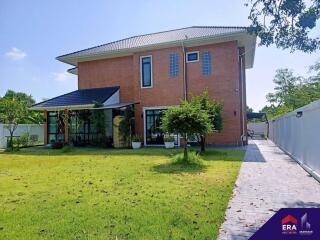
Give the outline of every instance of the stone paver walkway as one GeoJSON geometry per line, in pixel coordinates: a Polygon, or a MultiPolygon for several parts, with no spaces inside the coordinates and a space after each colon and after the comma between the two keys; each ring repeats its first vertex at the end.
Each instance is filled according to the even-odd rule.
{"type": "Polygon", "coordinates": [[[270,141],[262,140],[251,140],[248,145],[246,154],[243,162],[240,171],[233,194],[226,212],[225,222],[222,224],[218,238],[220,240],[232,239],[237,240],[247,239],[273,215],[279,208],[288,207],[320,207],[320,184],[304,170],[301,166],[282,151],[270,141]]]}

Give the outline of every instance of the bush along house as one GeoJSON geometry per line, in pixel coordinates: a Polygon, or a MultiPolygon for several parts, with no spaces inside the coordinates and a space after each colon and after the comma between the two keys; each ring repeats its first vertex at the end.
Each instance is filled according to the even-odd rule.
{"type": "MultiPolygon", "coordinates": [[[[248,33],[246,27],[229,27],[195,26],[185,28],[131,37],[57,57],[58,60],[73,66],[68,72],[78,75],[78,90],[48,100],[34,105],[31,109],[44,111],[46,123],[45,128],[45,143],[60,142],[72,142],[79,145],[103,143],[107,145],[113,145],[119,130],[115,129],[118,117],[126,115],[126,110],[130,109],[133,114],[132,118],[127,118],[127,121],[132,121],[132,128],[136,134],[140,135],[145,146],[164,145],[163,133],[160,127],[162,113],[169,105],[178,105],[181,100],[188,100],[193,95],[197,95],[208,89],[210,98],[223,102],[223,112],[224,126],[221,132],[208,135],[207,144],[224,145],[240,145],[246,142],[246,91],[245,70],[253,67],[256,42],[256,36],[248,33]]],[[[176,145],[180,144],[180,138],[176,136],[176,145]]]]}

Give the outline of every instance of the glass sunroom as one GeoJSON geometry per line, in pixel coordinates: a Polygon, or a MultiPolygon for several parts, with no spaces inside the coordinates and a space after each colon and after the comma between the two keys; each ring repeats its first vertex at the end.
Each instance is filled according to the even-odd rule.
{"type": "Polygon", "coordinates": [[[103,88],[83,89],[59,96],[34,105],[31,109],[45,112],[45,134],[44,138],[46,144],[53,143],[71,143],[76,146],[95,145],[112,146],[114,137],[113,128],[113,119],[118,116],[124,115],[124,112],[130,108],[133,110],[134,106],[134,103],[119,103],[119,87],[109,87],[103,88]]]}

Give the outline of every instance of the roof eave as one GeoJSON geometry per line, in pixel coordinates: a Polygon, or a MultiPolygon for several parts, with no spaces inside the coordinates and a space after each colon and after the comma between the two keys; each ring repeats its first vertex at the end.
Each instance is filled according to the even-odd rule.
{"type": "Polygon", "coordinates": [[[94,108],[94,104],[85,104],[83,105],[66,105],[62,106],[46,107],[37,107],[37,106],[29,108],[30,110],[39,111],[52,111],[69,110],[74,110],[89,109],[94,108]]]}
{"type": "MultiPolygon", "coordinates": [[[[73,66],[77,66],[78,62],[82,62],[86,61],[97,60],[107,58],[131,55],[136,52],[148,51],[149,50],[165,48],[171,47],[178,46],[182,43],[187,47],[191,47],[197,45],[204,45],[209,43],[213,41],[216,43],[223,42],[227,39],[231,37],[235,38],[244,35],[251,35],[245,30],[234,33],[222,34],[214,36],[208,36],[190,39],[175,41],[167,42],[158,44],[154,44],[138,47],[132,48],[128,48],[117,50],[107,52],[103,52],[95,54],[91,54],[80,56],[73,57],[69,55],[65,55],[57,57],[56,59],[62,62],[73,65],[73,66]]],[[[245,65],[249,68],[253,66],[253,63],[245,65]]],[[[256,36],[253,37],[256,38],[256,36]]]]}

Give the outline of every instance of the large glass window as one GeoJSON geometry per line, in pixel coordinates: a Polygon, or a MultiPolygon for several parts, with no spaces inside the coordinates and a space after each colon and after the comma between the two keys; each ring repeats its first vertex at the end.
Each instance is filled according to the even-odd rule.
{"type": "Polygon", "coordinates": [[[90,142],[95,143],[96,141],[96,135],[97,135],[94,128],[90,125],[90,121],[91,111],[89,110],[82,110],[80,111],[74,111],[70,113],[69,120],[69,136],[71,143],[72,141],[74,145],[79,145],[79,146],[87,144],[90,142]]]}
{"type": "Polygon", "coordinates": [[[63,142],[64,140],[64,125],[63,120],[64,116],[63,115],[64,113],[60,111],[56,112],[48,112],[48,124],[47,128],[48,134],[48,143],[55,142],[63,142]]]}
{"type": "MultiPolygon", "coordinates": [[[[166,109],[148,109],[146,110],[145,111],[145,122],[146,144],[149,145],[163,145],[164,143],[164,133],[161,128],[161,120],[166,109]]],[[[179,145],[179,137],[180,136],[176,135],[174,136],[175,140],[175,145],[179,145]]]]}
{"type": "Polygon", "coordinates": [[[176,53],[171,53],[169,57],[169,73],[170,77],[177,77],[178,75],[179,68],[178,61],[178,54],[176,53]]]}
{"type": "Polygon", "coordinates": [[[152,87],[152,57],[150,56],[143,56],[140,58],[141,76],[141,86],[145,88],[150,87],[152,87]]]}
{"type": "Polygon", "coordinates": [[[202,74],[207,76],[211,75],[212,71],[212,67],[211,52],[209,51],[205,51],[203,52],[202,53],[202,74]]]}

